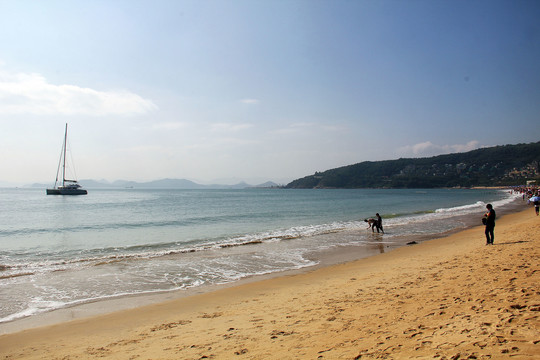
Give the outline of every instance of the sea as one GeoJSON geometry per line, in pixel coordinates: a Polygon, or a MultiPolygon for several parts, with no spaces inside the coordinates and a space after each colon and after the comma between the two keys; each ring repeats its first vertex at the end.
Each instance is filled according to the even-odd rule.
{"type": "Polygon", "coordinates": [[[388,251],[411,242],[443,236],[453,231],[480,224],[487,203],[492,203],[498,214],[514,205],[518,199],[507,190],[489,189],[268,189],[252,188],[240,190],[90,189],[87,196],[47,196],[44,189],[4,188],[0,190],[0,324],[86,303],[145,294],[174,292],[220,284],[230,284],[249,277],[317,266],[330,257],[334,262],[347,261],[388,251]],[[363,219],[374,217],[377,212],[383,217],[384,233],[373,232],[363,219]]]}

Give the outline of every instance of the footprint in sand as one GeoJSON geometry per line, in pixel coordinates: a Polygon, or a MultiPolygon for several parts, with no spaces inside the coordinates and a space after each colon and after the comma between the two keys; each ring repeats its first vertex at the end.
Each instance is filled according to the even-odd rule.
{"type": "Polygon", "coordinates": [[[221,317],[223,314],[220,312],[216,312],[211,314],[205,313],[199,316],[199,318],[214,318],[221,317]]]}

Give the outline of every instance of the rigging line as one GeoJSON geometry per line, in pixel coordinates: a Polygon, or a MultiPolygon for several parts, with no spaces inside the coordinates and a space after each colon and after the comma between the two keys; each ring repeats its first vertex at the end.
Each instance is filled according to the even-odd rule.
{"type": "Polygon", "coordinates": [[[74,176],[73,180],[78,180],[74,163],[73,158],[73,153],[71,149],[71,144],[69,140],[68,141],[69,146],[68,147],[70,160],[70,164],[69,164],[73,172],[73,176],[74,176]]]}
{"type": "Polygon", "coordinates": [[[56,188],[58,180],[59,173],[62,162],[62,158],[65,144],[65,139],[64,139],[60,153],[57,170],[56,177],[55,181],[54,188],[56,188]]]}

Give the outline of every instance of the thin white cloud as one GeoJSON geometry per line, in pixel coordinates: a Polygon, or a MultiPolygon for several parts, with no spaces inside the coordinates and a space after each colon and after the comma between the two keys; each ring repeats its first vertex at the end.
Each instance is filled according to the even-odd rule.
{"type": "Polygon", "coordinates": [[[297,123],[293,123],[286,127],[287,128],[282,128],[271,131],[270,133],[275,134],[292,134],[305,132],[309,130],[322,132],[324,133],[344,130],[345,128],[341,126],[337,125],[321,124],[313,122],[299,122],[297,123]]]}
{"type": "Polygon", "coordinates": [[[416,157],[431,156],[448,153],[464,152],[473,150],[479,148],[479,141],[474,140],[464,144],[442,145],[434,144],[430,141],[420,143],[413,145],[402,147],[398,149],[398,153],[402,156],[414,156],[416,157]]]}
{"type": "Polygon", "coordinates": [[[141,154],[158,153],[162,153],[166,152],[167,148],[165,146],[159,145],[139,145],[141,146],[136,146],[121,148],[118,149],[119,152],[124,153],[136,154],[140,155],[141,154]]]}
{"type": "Polygon", "coordinates": [[[246,98],[247,99],[242,99],[241,98],[240,103],[251,105],[255,105],[260,103],[260,100],[256,99],[246,98]]]}
{"type": "Polygon", "coordinates": [[[223,153],[227,151],[232,148],[236,148],[259,144],[259,142],[257,139],[247,138],[243,138],[228,136],[215,136],[209,135],[211,136],[197,138],[197,141],[195,141],[188,143],[187,142],[181,145],[183,149],[191,150],[212,151],[217,151],[217,153],[223,153]]]}
{"type": "Polygon", "coordinates": [[[158,108],[153,102],[128,91],[102,91],[71,85],[60,85],[50,84],[43,75],[32,73],[11,73],[0,70],[0,114],[23,114],[46,115],[88,115],[92,116],[115,115],[134,115],[143,114],[158,108]]]}
{"type": "Polygon", "coordinates": [[[183,128],[184,128],[188,125],[184,122],[164,122],[162,123],[157,123],[153,125],[152,124],[152,129],[157,130],[175,130],[183,128]]]}
{"type": "Polygon", "coordinates": [[[285,135],[297,133],[299,131],[298,129],[294,129],[289,127],[290,128],[282,128],[270,131],[269,133],[271,134],[280,135],[285,135]]]}
{"type": "Polygon", "coordinates": [[[298,123],[294,123],[290,124],[290,127],[293,128],[302,128],[315,127],[316,125],[316,123],[312,122],[300,122],[298,123]]]}
{"type": "Polygon", "coordinates": [[[223,132],[236,132],[247,129],[253,127],[253,125],[252,124],[244,123],[237,124],[233,123],[216,123],[211,125],[211,129],[212,131],[223,132]]]}

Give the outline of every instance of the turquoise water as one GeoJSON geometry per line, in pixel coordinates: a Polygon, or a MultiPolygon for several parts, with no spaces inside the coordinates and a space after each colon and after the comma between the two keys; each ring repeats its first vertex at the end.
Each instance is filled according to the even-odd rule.
{"type": "Polygon", "coordinates": [[[28,189],[0,189],[0,323],[79,303],[125,295],[184,289],[211,284],[231,282],[249,276],[317,265],[318,255],[328,250],[346,246],[367,247],[375,243],[387,246],[398,246],[401,239],[412,236],[436,234],[467,226],[467,218],[480,218],[487,202],[492,202],[497,210],[514,199],[508,192],[497,190],[432,189],[426,190],[321,190],[274,189],[218,190],[90,190],[88,195],[75,197],[46,196],[44,190],[28,189]],[[376,212],[382,214],[386,234],[375,237],[362,220],[374,216],[376,212]]]}

